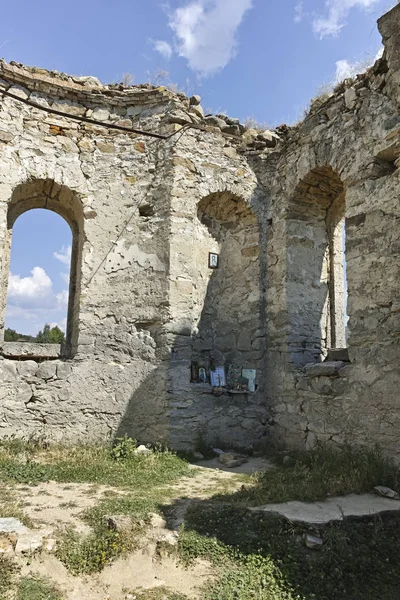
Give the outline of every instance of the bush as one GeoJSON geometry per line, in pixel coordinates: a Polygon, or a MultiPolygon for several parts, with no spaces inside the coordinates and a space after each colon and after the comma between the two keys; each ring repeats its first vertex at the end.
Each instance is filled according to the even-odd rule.
{"type": "Polygon", "coordinates": [[[130,459],[136,455],[137,444],[136,440],[125,435],[124,437],[120,438],[116,438],[113,446],[110,452],[111,457],[115,460],[125,460],[130,459]]]}

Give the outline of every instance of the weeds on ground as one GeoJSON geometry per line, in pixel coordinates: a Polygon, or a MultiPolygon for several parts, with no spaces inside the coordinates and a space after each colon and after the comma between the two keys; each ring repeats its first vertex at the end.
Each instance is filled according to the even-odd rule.
{"type": "MultiPolygon", "coordinates": [[[[245,553],[241,552],[239,546],[226,544],[216,536],[211,536],[211,532],[207,526],[207,533],[200,533],[192,529],[181,533],[178,548],[180,560],[186,565],[192,564],[196,558],[200,558],[210,561],[212,565],[218,568],[220,575],[217,579],[206,585],[202,591],[202,599],[207,600],[252,600],[256,598],[260,600],[294,600],[301,597],[294,594],[282,575],[279,564],[274,562],[270,556],[262,556],[256,553],[246,555],[245,553]]],[[[189,526],[194,526],[193,511],[189,526]]]]}
{"type": "Polygon", "coordinates": [[[11,589],[14,576],[17,571],[17,567],[15,565],[12,560],[7,557],[0,554],[0,600],[5,600],[7,592],[11,589]]]}
{"type": "MultiPolygon", "coordinates": [[[[125,487],[132,487],[136,490],[146,489],[170,482],[178,477],[190,474],[190,469],[187,463],[168,450],[157,449],[147,456],[130,453],[126,447],[120,450],[127,456],[115,456],[119,449],[100,446],[89,446],[65,447],[57,446],[44,448],[29,442],[25,444],[19,440],[0,441],[0,481],[24,483],[33,485],[52,480],[63,483],[91,483],[125,487]]],[[[130,443],[126,441],[125,446],[130,443]]]]}
{"type": "Polygon", "coordinates": [[[112,559],[131,549],[130,540],[123,535],[115,531],[111,531],[105,525],[88,536],[83,537],[77,534],[72,530],[68,531],[57,548],[56,556],[68,569],[73,575],[86,574],[90,574],[101,571],[112,559]]]}
{"type": "Polygon", "coordinates": [[[174,592],[164,587],[159,587],[151,589],[140,592],[135,592],[134,595],[137,600],[189,600],[187,596],[179,593],[174,592]]]}
{"type": "MultiPolygon", "coordinates": [[[[67,532],[58,547],[57,556],[73,574],[84,573],[89,574],[99,571],[114,558],[134,548],[143,523],[138,527],[138,521],[157,508],[167,497],[161,485],[170,483],[180,476],[192,474],[189,465],[172,452],[159,448],[146,456],[136,453],[136,442],[124,437],[114,447],[82,446],[72,448],[58,447],[44,447],[40,444],[24,443],[19,440],[0,441],[0,481],[8,483],[16,482],[31,484],[52,480],[64,483],[92,483],[96,485],[101,484],[131,489],[131,494],[118,497],[109,497],[82,516],[93,529],[89,536],[81,536],[72,531],[67,532]],[[132,531],[123,533],[109,530],[103,517],[116,514],[130,515],[132,519],[132,531]]],[[[65,507],[72,508],[73,503],[63,503],[65,507]]]]}
{"type": "Polygon", "coordinates": [[[248,556],[240,556],[234,565],[229,569],[223,573],[220,579],[205,586],[202,597],[206,600],[253,600],[256,598],[260,600],[291,600],[300,599],[300,596],[294,594],[284,579],[277,565],[268,557],[263,557],[255,555],[248,556]]]}
{"type": "Polygon", "coordinates": [[[166,496],[158,496],[156,490],[150,497],[141,497],[130,495],[107,498],[95,506],[85,511],[83,518],[86,523],[95,528],[104,521],[104,517],[108,515],[129,515],[135,520],[144,520],[150,512],[157,512],[160,499],[166,496]]]}
{"type": "Polygon", "coordinates": [[[146,518],[149,512],[157,510],[158,505],[157,498],[143,498],[132,496],[126,496],[117,498],[109,498],[89,509],[82,515],[83,520],[91,526],[94,531],[88,536],[81,536],[71,530],[63,537],[55,554],[74,575],[83,574],[90,574],[101,571],[104,566],[119,556],[136,548],[139,540],[146,527],[146,518]],[[114,531],[109,529],[106,520],[110,515],[123,515],[131,517],[131,527],[129,531],[114,531]]]}
{"type": "Polygon", "coordinates": [[[284,502],[293,500],[308,501],[320,500],[330,496],[370,492],[374,486],[383,485],[400,492],[400,468],[390,459],[385,457],[378,448],[368,449],[359,449],[348,446],[340,450],[334,449],[327,446],[319,445],[312,450],[281,455],[276,458],[277,468],[255,474],[252,478],[252,484],[248,486],[242,486],[241,490],[233,494],[218,495],[220,500],[238,503],[249,506],[255,506],[273,502],[284,502]]]}
{"type": "Polygon", "coordinates": [[[2,518],[9,517],[13,517],[21,521],[27,526],[32,526],[30,519],[24,515],[21,505],[21,502],[18,500],[14,491],[3,487],[0,491],[0,515],[2,518]]]}
{"type": "Polygon", "coordinates": [[[63,595],[51,581],[45,578],[33,575],[24,577],[19,581],[17,590],[15,600],[63,600],[63,595]]]}
{"type": "Polygon", "coordinates": [[[321,527],[316,532],[324,539],[321,551],[309,550],[304,545],[303,535],[306,530],[305,526],[295,525],[284,519],[263,513],[253,513],[239,506],[205,503],[191,506],[187,514],[187,525],[180,538],[179,551],[184,561],[193,560],[197,557],[205,558],[222,567],[221,577],[207,588],[204,596],[207,600],[256,599],[263,600],[301,598],[324,600],[336,600],[341,597],[350,600],[375,600],[380,597],[389,600],[397,600],[400,587],[400,516],[396,514],[387,514],[379,518],[348,519],[321,527]]]}

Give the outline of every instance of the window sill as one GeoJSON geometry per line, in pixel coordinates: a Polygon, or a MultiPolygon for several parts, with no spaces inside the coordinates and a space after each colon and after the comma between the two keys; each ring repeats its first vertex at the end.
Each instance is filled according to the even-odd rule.
{"type": "Polygon", "coordinates": [[[55,359],[60,358],[63,354],[61,344],[50,344],[21,342],[5,342],[3,341],[0,346],[0,353],[4,358],[13,359],[31,360],[40,359],[55,359]]]}
{"type": "Polygon", "coordinates": [[[349,352],[348,347],[344,347],[346,348],[332,348],[328,349],[327,355],[325,360],[328,361],[337,361],[350,362],[349,356],[349,352]]]}
{"type": "Polygon", "coordinates": [[[308,363],[304,368],[305,372],[308,377],[335,377],[340,376],[340,370],[344,367],[349,364],[342,361],[325,361],[320,363],[308,363]]]}

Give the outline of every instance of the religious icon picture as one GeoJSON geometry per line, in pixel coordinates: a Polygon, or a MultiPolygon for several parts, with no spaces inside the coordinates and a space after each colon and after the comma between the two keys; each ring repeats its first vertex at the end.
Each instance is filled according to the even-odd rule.
{"type": "Polygon", "coordinates": [[[201,382],[205,383],[207,380],[207,376],[206,371],[204,367],[200,367],[199,370],[199,378],[200,382],[201,382]]]}
{"type": "Polygon", "coordinates": [[[209,265],[208,263],[209,268],[215,269],[218,268],[219,264],[219,255],[215,253],[209,252],[209,265]]]}

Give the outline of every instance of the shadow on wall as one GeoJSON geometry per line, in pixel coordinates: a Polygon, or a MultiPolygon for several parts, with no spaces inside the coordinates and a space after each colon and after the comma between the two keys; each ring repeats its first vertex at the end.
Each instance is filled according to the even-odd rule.
{"type": "Polygon", "coordinates": [[[262,320],[261,280],[259,259],[260,231],[256,215],[244,201],[227,192],[209,195],[199,202],[193,231],[192,300],[192,333],[188,329],[177,332],[169,339],[170,357],[153,370],[132,396],[125,414],[116,433],[117,438],[126,434],[146,442],[164,440],[176,447],[194,447],[202,435],[212,444],[217,439],[225,439],[225,444],[241,445],[265,438],[266,432],[265,416],[266,404],[261,392],[261,381],[265,371],[265,338],[262,320]],[[223,367],[230,385],[242,375],[242,368],[257,369],[259,390],[255,393],[242,394],[232,397],[225,394],[219,398],[212,396],[209,375],[217,367],[223,367]],[[191,362],[206,370],[208,383],[191,383],[191,362]],[[218,268],[209,268],[209,251],[218,254],[218,268]],[[146,398],[151,398],[151,404],[146,404],[146,398]]]}
{"type": "Polygon", "coordinates": [[[165,361],[149,372],[149,373],[139,386],[133,393],[129,401],[125,412],[115,434],[115,439],[126,435],[138,440],[142,443],[152,443],[157,442],[169,444],[169,405],[167,388],[169,361],[165,361]]]}
{"type": "Polygon", "coordinates": [[[197,363],[199,368],[204,368],[208,376],[211,369],[219,366],[225,368],[229,386],[233,385],[241,375],[242,368],[251,369],[258,369],[258,381],[263,368],[263,330],[260,321],[260,272],[259,259],[260,237],[258,221],[254,212],[244,201],[227,193],[212,195],[203,199],[198,206],[198,227],[196,233],[196,242],[205,249],[212,248],[218,255],[218,268],[210,269],[205,255],[197,268],[196,281],[205,282],[200,292],[201,315],[198,324],[198,331],[193,343],[192,360],[197,363]]]}
{"type": "MultiPolygon", "coordinates": [[[[116,436],[127,434],[144,442],[163,440],[176,447],[193,447],[201,434],[213,443],[217,437],[233,441],[238,447],[244,439],[249,443],[265,438],[268,427],[268,377],[272,385],[275,372],[267,375],[266,310],[263,288],[268,277],[263,266],[265,240],[260,244],[262,232],[255,214],[244,201],[227,192],[221,192],[206,197],[199,202],[193,232],[192,309],[192,331],[179,331],[167,341],[172,354],[152,371],[133,394],[116,436]],[[242,368],[257,370],[258,391],[252,394],[229,397],[225,395],[218,401],[212,396],[209,378],[207,384],[190,383],[192,361],[205,369],[207,376],[217,367],[224,367],[228,385],[242,384],[242,368]],[[219,255],[218,268],[209,269],[209,251],[219,255]]],[[[289,203],[286,221],[286,277],[283,281],[286,304],[282,309],[284,320],[278,327],[278,335],[287,339],[291,361],[300,364],[320,360],[331,346],[338,308],[341,302],[344,310],[343,258],[340,225],[344,217],[344,187],[338,175],[329,166],[312,170],[301,182],[289,203]]],[[[270,368],[278,368],[272,362],[270,368]]]]}

